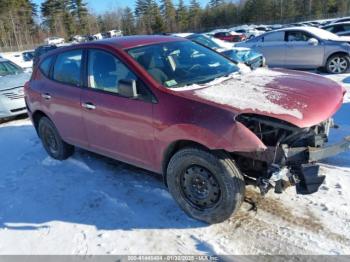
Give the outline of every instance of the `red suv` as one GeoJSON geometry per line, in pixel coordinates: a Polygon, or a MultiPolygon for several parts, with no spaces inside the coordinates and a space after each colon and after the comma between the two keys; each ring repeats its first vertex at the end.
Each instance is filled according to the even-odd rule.
{"type": "Polygon", "coordinates": [[[186,213],[195,218],[210,223],[222,222],[237,211],[243,201],[246,179],[253,179],[264,195],[272,186],[278,194],[288,185],[295,184],[298,193],[306,194],[316,192],[325,178],[318,175],[317,160],[349,149],[349,138],[331,147],[325,147],[329,130],[332,125],[331,117],[341,105],[345,91],[339,84],[316,75],[289,71],[261,69],[248,73],[243,73],[236,64],[217,53],[183,38],[163,36],[133,36],[80,44],[55,50],[42,57],[34,69],[31,80],[25,85],[25,98],[29,114],[47,153],[55,159],[63,160],[72,155],[75,146],[107,156],[162,174],[171,194],[186,213]]]}

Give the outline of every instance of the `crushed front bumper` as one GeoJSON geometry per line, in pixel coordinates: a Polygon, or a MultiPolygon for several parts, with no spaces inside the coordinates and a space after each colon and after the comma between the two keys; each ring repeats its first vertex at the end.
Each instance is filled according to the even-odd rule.
{"type": "MultiPolygon", "coordinates": [[[[265,162],[268,166],[273,167],[266,178],[265,185],[267,180],[271,181],[271,177],[280,177],[280,171],[287,167],[289,171],[288,179],[294,181],[291,183],[296,185],[297,194],[311,194],[317,192],[319,188],[326,178],[323,176],[319,175],[319,166],[315,163],[323,159],[331,157],[350,150],[350,136],[347,136],[340,142],[328,146],[320,147],[295,147],[295,148],[286,146],[274,147],[268,147],[265,151],[249,153],[240,153],[240,155],[248,157],[252,159],[265,162]]],[[[275,186],[275,192],[281,193],[280,189],[276,190],[275,186]]]]}
{"type": "Polygon", "coordinates": [[[343,141],[332,145],[321,148],[309,148],[309,162],[314,162],[333,156],[346,151],[350,150],[350,136],[346,136],[343,141]]]}
{"type": "Polygon", "coordinates": [[[350,136],[346,136],[342,141],[332,145],[321,147],[299,147],[293,148],[281,147],[279,151],[277,148],[277,155],[280,160],[285,159],[287,164],[291,164],[302,163],[302,164],[309,163],[314,163],[323,159],[331,157],[350,150],[350,136]]]}

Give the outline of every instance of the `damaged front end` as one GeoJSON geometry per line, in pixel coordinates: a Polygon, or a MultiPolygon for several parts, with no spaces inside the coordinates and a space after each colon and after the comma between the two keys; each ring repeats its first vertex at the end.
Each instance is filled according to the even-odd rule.
{"type": "Polygon", "coordinates": [[[287,187],[291,185],[295,185],[298,194],[311,194],[318,191],[319,186],[324,182],[325,176],[319,175],[319,166],[315,163],[322,159],[341,153],[350,149],[350,136],[345,138],[342,142],[330,146],[326,146],[330,129],[336,127],[331,119],[309,128],[300,128],[281,120],[263,116],[251,114],[245,114],[237,116],[236,120],[245,125],[251,131],[266,145],[267,149],[263,151],[247,152],[235,152],[233,156],[241,170],[246,176],[255,180],[262,194],[266,194],[270,188],[274,188],[276,193],[281,193],[287,187]]]}

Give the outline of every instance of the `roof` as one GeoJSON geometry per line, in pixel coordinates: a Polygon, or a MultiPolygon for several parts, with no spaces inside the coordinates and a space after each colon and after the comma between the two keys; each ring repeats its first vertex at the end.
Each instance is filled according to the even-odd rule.
{"type": "Polygon", "coordinates": [[[342,22],[337,22],[326,25],[321,28],[324,28],[336,25],[346,25],[350,24],[350,21],[346,21],[342,22]]]}
{"type": "Polygon", "coordinates": [[[181,37],[185,38],[194,34],[195,33],[175,33],[173,34],[172,35],[172,36],[181,37]]]}
{"type": "Polygon", "coordinates": [[[10,60],[0,57],[0,62],[6,62],[10,60]]]}
{"type": "Polygon", "coordinates": [[[173,36],[151,35],[139,35],[135,36],[126,36],[107,39],[91,42],[95,44],[98,43],[113,45],[115,45],[123,49],[127,49],[135,47],[148,45],[162,43],[167,42],[184,41],[184,39],[177,37],[173,36]]]}
{"type": "Polygon", "coordinates": [[[307,32],[312,34],[324,40],[339,40],[340,38],[336,35],[330,32],[323,29],[310,26],[305,26],[301,27],[289,27],[281,29],[280,29],[274,31],[268,32],[265,34],[269,33],[278,32],[289,31],[298,30],[307,32]]]}

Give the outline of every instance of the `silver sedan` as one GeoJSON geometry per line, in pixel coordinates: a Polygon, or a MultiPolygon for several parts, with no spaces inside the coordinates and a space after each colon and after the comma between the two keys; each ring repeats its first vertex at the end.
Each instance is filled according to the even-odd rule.
{"type": "Polygon", "coordinates": [[[29,80],[30,74],[24,72],[23,69],[8,60],[0,58],[0,119],[18,115],[26,113],[26,108],[24,98],[24,90],[23,90],[25,82],[29,80]]]}
{"type": "Polygon", "coordinates": [[[350,62],[349,55],[350,51],[349,38],[344,37],[340,37],[330,32],[318,28],[310,27],[297,27],[293,28],[288,28],[266,33],[248,41],[236,44],[239,47],[248,47],[262,53],[266,59],[267,66],[276,67],[280,67],[298,69],[309,69],[324,68],[327,72],[335,74],[346,72],[350,66],[350,62]]]}

